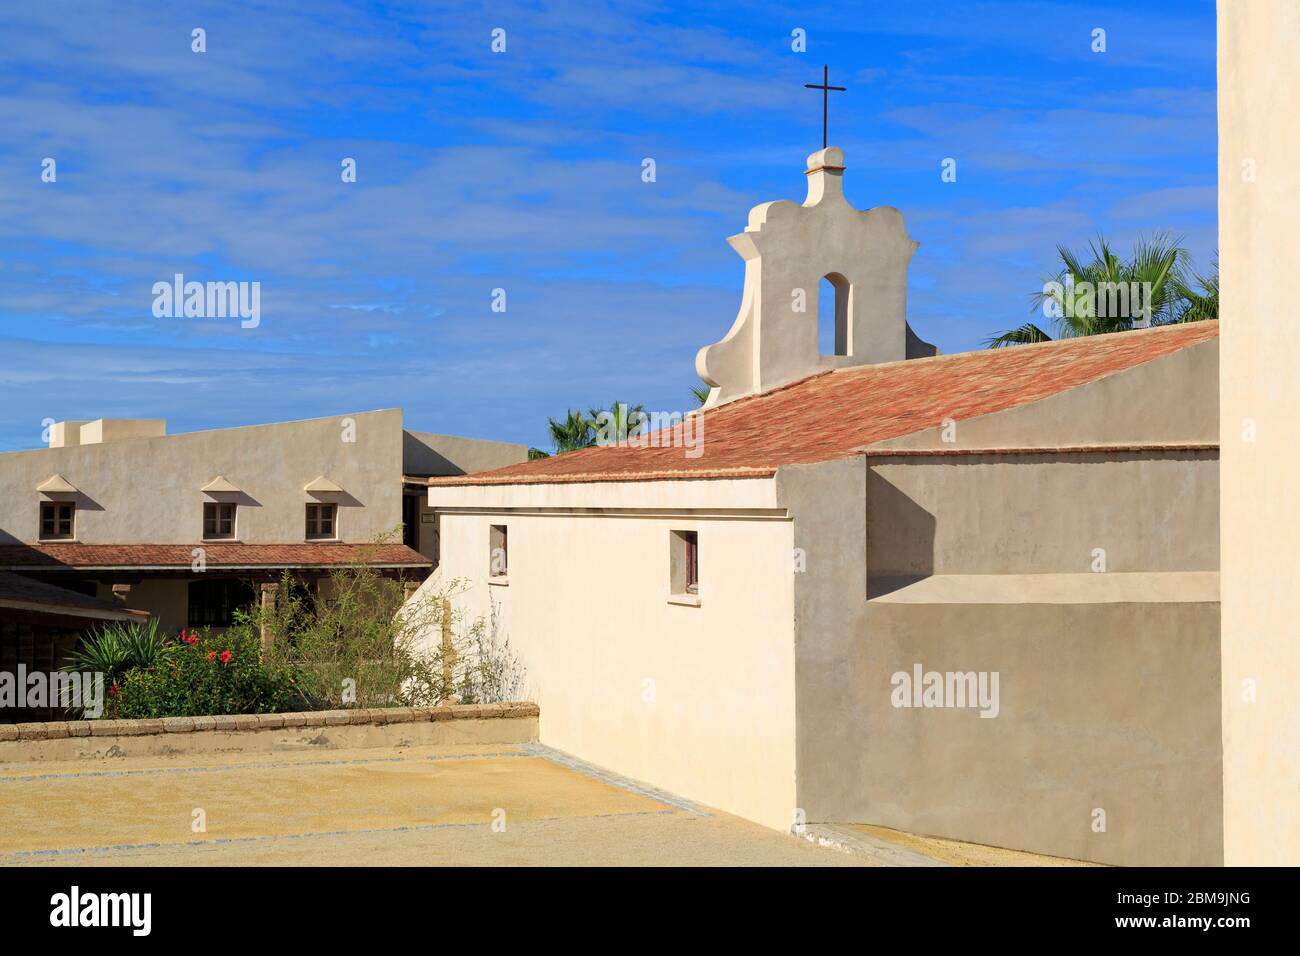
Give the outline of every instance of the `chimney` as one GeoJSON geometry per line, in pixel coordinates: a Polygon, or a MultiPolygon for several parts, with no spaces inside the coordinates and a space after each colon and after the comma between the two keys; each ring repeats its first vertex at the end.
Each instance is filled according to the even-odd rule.
{"type": "Polygon", "coordinates": [[[65,421],[56,423],[50,427],[49,448],[55,448],[106,443],[135,438],[163,437],[166,433],[166,421],[161,419],[100,419],[92,421],[65,421]]]}
{"type": "Polygon", "coordinates": [[[56,448],[80,445],[80,430],[85,421],[70,421],[55,422],[49,429],[49,448],[56,448]]]}

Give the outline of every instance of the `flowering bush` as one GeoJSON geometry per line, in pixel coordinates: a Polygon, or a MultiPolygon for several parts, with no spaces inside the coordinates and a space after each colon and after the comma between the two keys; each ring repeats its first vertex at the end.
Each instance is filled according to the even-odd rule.
{"type": "Polygon", "coordinates": [[[130,669],[106,691],[105,718],[143,718],[280,712],[295,709],[302,700],[293,673],[288,667],[261,662],[258,643],[249,633],[235,630],[223,635],[205,637],[194,631],[184,631],[172,651],[152,666],[130,669]]]}

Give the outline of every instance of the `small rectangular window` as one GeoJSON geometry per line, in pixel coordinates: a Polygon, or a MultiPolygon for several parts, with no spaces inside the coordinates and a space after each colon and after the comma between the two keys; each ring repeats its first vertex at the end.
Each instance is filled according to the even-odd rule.
{"type": "Polygon", "coordinates": [[[508,546],[507,525],[490,525],[490,577],[499,578],[506,577],[508,572],[508,546]]]}
{"type": "Polygon", "coordinates": [[[203,510],[203,538],[208,539],[232,539],[235,535],[235,521],[236,505],[232,503],[204,503],[203,510]]]}
{"type": "Polygon", "coordinates": [[[699,562],[698,531],[670,531],[670,594],[675,595],[699,596],[699,562]]]}
{"type": "Polygon", "coordinates": [[[336,535],[336,504],[306,504],[306,539],[334,539],[336,535]]]}
{"type": "Polygon", "coordinates": [[[75,503],[69,502],[40,502],[40,539],[47,540],[69,539],[73,538],[74,526],[75,503]]]}

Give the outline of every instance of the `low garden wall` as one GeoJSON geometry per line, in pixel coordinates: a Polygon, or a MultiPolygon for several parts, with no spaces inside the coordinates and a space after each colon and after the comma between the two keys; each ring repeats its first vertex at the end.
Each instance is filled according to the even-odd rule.
{"type": "Polygon", "coordinates": [[[0,763],[210,753],[266,752],[410,746],[532,743],[538,741],[538,705],[528,702],[364,709],[266,714],[0,724],[0,763]]]}

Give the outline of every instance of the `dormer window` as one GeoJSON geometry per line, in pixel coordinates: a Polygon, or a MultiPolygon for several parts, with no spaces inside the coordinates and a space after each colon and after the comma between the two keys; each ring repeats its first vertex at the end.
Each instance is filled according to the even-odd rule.
{"type": "Polygon", "coordinates": [[[235,503],[216,503],[208,502],[203,505],[203,539],[209,540],[233,539],[235,535],[235,527],[236,507],[235,503]]]}
{"type": "Polygon", "coordinates": [[[40,540],[71,540],[74,536],[75,502],[40,502],[40,540]]]}

